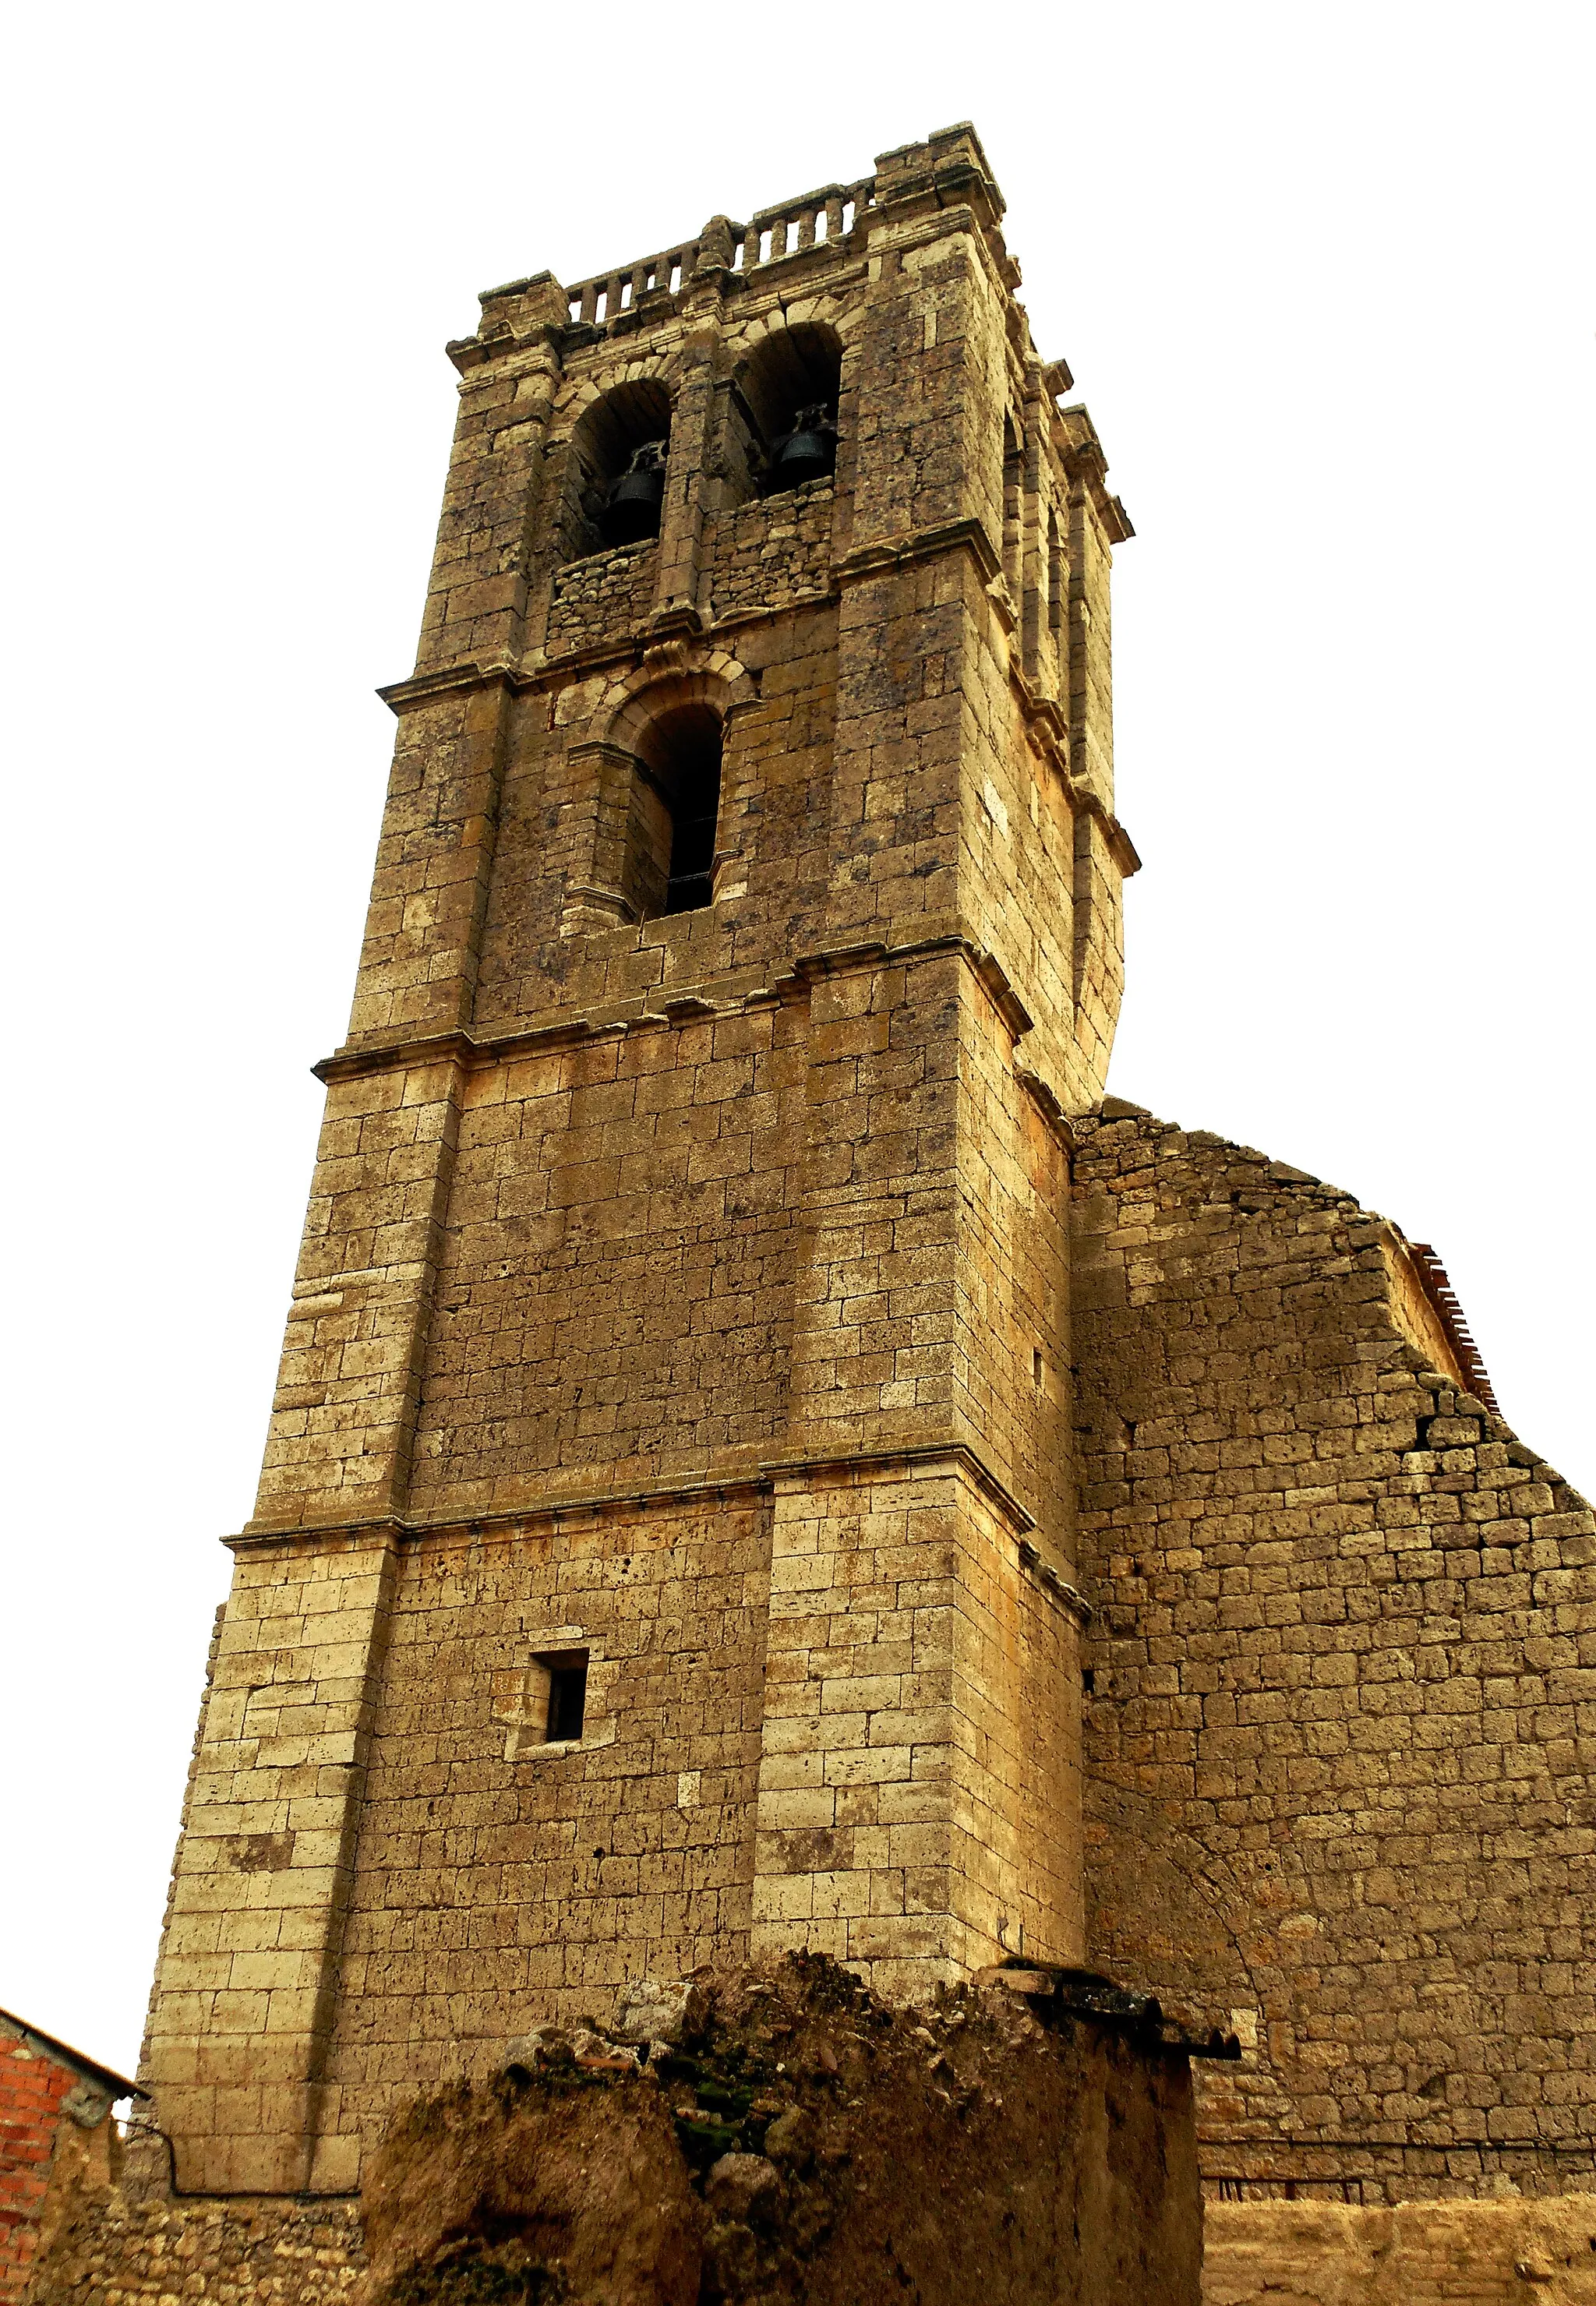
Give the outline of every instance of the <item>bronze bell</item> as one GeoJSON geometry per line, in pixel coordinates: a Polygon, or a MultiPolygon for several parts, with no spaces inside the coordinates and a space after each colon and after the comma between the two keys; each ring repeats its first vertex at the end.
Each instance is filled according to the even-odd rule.
{"type": "Polygon", "coordinates": [[[659,535],[668,444],[667,440],[644,442],[634,453],[625,471],[612,483],[600,523],[605,542],[610,545],[623,545],[659,535]]]}
{"type": "Polygon", "coordinates": [[[838,427],[825,403],[813,405],[797,411],[792,430],[777,441],[772,461],[772,487],[780,490],[798,486],[806,482],[831,474],[835,467],[838,427]]]}

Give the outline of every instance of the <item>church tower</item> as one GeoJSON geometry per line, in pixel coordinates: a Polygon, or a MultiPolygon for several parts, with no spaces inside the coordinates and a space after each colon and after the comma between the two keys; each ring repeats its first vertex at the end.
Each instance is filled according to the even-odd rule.
{"type": "Polygon", "coordinates": [[[533,2018],[600,2010],[619,1982],[807,1947],[831,1953],[901,2001],[1012,1953],[1079,1960],[1084,1932],[1064,1117],[1100,1097],[1120,994],[1120,883],[1137,860],[1113,812],[1108,598],[1110,547],[1130,533],[1066,369],[1034,351],[981,145],[966,125],[881,157],[869,180],[824,188],[568,288],[543,273],[485,295],[478,334],[452,346],[461,408],[416,671],[386,692],[399,730],[348,1039],[319,1067],[329,1101],[259,1498],[216,1636],[144,2067],[184,2187],[210,2192],[346,2190],[394,2101],[491,2061],[533,2018]]]}

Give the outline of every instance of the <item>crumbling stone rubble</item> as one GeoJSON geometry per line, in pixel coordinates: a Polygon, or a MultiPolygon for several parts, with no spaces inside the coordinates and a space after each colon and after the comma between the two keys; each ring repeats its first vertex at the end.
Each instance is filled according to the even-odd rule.
{"type": "Polygon", "coordinates": [[[857,2306],[911,2297],[931,2306],[969,2299],[1091,2302],[1196,2299],[1200,2244],[1185,2059],[1149,2052],[1109,2024],[1065,2015],[1045,2023],[1011,1991],[960,1987],[926,2012],[895,2012],[824,1957],[798,1957],[648,2011],[652,2040],[639,2044],[635,1989],[608,2030],[547,2027],[515,2044],[495,2081],[438,2093],[406,2110],[389,2129],[365,2190],[373,2306],[462,2306],[499,2295],[733,2306],[755,2300],[857,2306]]]}
{"type": "Polygon", "coordinates": [[[511,2042],[493,2079],[435,2090],[395,2115],[356,2202],[178,2199],[146,2157],[143,2184],[81,2194],[62,2221],[30,2306],[116,2306],[133,2299],[269,2300],[297,2306],[962,2306],[972,2294],[1009,2306],[1197,2306],[1202,2241],[1187,2059],[1156,2032],[1056,2007],[1044,1992],[963,1986],[922,2011],[893,2011],[827,1958],[794,1956],[774,1969],[676,1986],[628,1986],[602,2025],[541,2025],[511,2042]]]}

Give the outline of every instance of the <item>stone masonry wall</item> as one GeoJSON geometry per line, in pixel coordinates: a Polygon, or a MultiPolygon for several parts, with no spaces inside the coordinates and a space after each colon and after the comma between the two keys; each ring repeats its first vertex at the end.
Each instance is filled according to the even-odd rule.
{"type": "Polygon", "coordinates": [[[422,1375],[411,1496],[414,1508],[436,1514],[515,1503],[531,1478],[562,1473],[588,1482],[601,1465],[613,1484],[701,1471],[772,1439],[786,1422],[804,1100],[808,1059],[804,1011],[772,1000],[755,1009],[644,1025],[473,1073],[467,1081],[438,1300],[422,1375]]]}
{"type": "Polygon", "coordinates": [[[1081,1572],[1099,1609],[1088,1660],[1088,1877],[1094,1958],[1172,1995],[1233,2004],[1249,2055],[1199,2086],[1203,2166],[1215,2189],[1264,2184],[1370,2200],[1516,2186],[1529,2193],[1590,2183],[1590,2112],[1596,2100],[1596,1523],[1585,1503],[1431,1358],[1435,1339],[1404,1334],[1401,1237],[1342,1192],[1258,1153],[1112,1102],[1081,1121],[1075,1174],[1074,1354],[1082,1451],[1081,1572]]]}
{"type": "Polygon", "coordinates": [[[406,1550],[389,1615],[382,1701],[376,1716],[321,2117],[328,2134],[373,2139],[398,2097],[457,2074],[489,2075],[507,2039],[542,2016],[575,2017],[605,2005],[626,1976],[683,1976],[724,1952],[747,1956],[754,1883],[754,1800],[759,1762],[771,1508],[756,1496],[710,1496],[438,1534],[406,1550]],[[537,1653],[576,1647],[589,1653],[586,1714],[579,1747],[545,1746],[532,1686],[537,1653]]]}
{"type": "Polygon", "coordinates": [[[627,632],[645,619],[653,600],[656,554],[652,540],[587,556],[554,571],[547,642],[551,654],[576,648],[587,642],[627,632]]]}
{"type": "Polygon", "coordinates": [[[1596,2297],[1596,2195],[1577,2194],[1553,2200],[1416,2201],[1381,2209],[1359,2209],[1323,2202],[1209,2203],[1205,2222],[1203,2306],[1588,2306],[1596,2297]]]}
{"type": "Polygon", "coordinates": [[[163,2306],[177,2299],[201,2299],[218,2306],[338,2306],[359,2296],[366,2267],[358,2204],[338,2200],[312,2205],[277,2199],[184,2199],[173,2197],[164,2177],[164,2149],[152,2139],[142,2153],[130,2145],[129,2166],[141,2158],[149,2169],[138,2183],[79,2189],[64,2208],[64,2215],[28,2292],[28,2306],[126,2306],[141,2300],[163,2306]]]}
{"type": "Polygon", "coordinates": [[[714,524],[710,552],[713,616],[718,620],[745,610],[761,612],[829,584],[834,489],[827,478],[748,503],[721,515],[714,524]]]}

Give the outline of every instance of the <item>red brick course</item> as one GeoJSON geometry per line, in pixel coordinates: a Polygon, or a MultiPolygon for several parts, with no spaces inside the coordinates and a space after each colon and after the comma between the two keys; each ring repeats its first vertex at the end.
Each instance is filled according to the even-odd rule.
{"type": "Polygon", "coordinates": [[[79,2078],[73,2069],[34,2049],[21,2039],[0,2031],[0,2306],[21,2301],[38,2236],[63,2102],[79,2078]]]}

